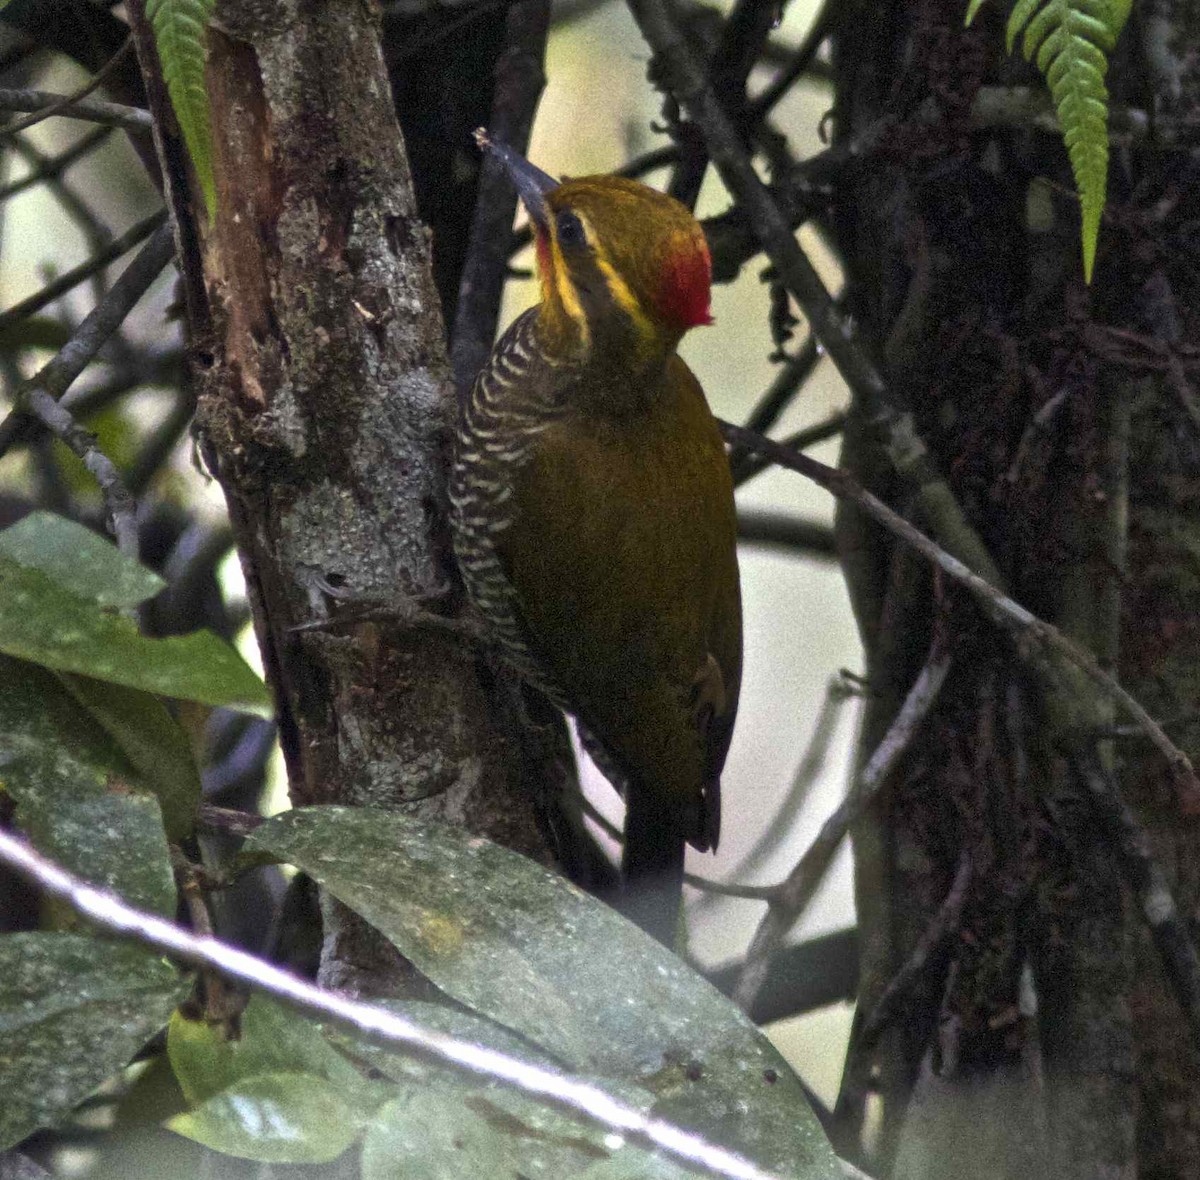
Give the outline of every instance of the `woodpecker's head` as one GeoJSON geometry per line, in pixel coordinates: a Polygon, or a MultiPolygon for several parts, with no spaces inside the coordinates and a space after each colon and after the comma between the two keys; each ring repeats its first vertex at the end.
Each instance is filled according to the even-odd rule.
{"type": "Polygon", "coordinates": [[[543,300],[541,314],[552,332],[588,351],[602,340],[609,347],[626,340],[633,350],[648,358],[669,353],[689,328],[710,323],[711,260],[703,232],[694,217],[680,202],[636,181],[603,174],[558,182],[506,146],[477,131],[476,141],[500,160],[515,185],[533,223],[543,300]]]}

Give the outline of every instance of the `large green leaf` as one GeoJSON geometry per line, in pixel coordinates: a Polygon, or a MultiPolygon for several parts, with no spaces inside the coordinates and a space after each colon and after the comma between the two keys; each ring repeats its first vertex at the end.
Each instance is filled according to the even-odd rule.
{"type": "Polygon", "coordinates": [[[172,697],[251,710],[264,710],[270,702],[264,685],[234,649],[209,631],[156,640],[141,636],[131,620],[69,590],[43,569],[0,555],[0,651],[51,668],[172,697]]]}
{"type": "Polygon", "coordinates": [[[519,1176],[555,1178],[593,1176],[593,1168],[613,1169],[602,1174],[616,1180],[685,1180],[710,1173],[689,1170],[665,1158],[626,1144],[620,1138],[500,1086],[472,1087],[446,1076],[412,1087],[381,1109],[372,1121],[363,1143],[362,1180],[464,1180],[468,1177],[519,1176]]]}
{"type": "Polygon", "coordinates": [[[213,10],[214,0],[147,0],[146,13],[154,32],[156,46],[173,108],[194,166],[209,213],[215,211],[216,205],[212,158],[212,143],[208,97],[205,82],[205,67],[207,24],[213,10]]]}
{"type": "Polygon", "coordinates": [[[143,1044],[161,1028],[188,988],[173,968],[140,950],[73,934],[26,933],[0,936],[0,1150],[20,1141],[38,1127],[52,1125],[106,1079],[124,1066],[143,1044]]]}
{"type": "Polygon", "coordinates": [[[153,795],[142,789],[138,773],[106,731],[79,707],[55,676],[38,666],[0,656],[0,785],[17,802],[16,821],[42,852],[93,883],[115,890],[132,904],[168,915],[175,911],[175,887],[159,805],[153,795]]]}
{"type": "Polygon", "coordinates": [[[682,962],[608,908],[531,861],[453,827],[413,821],[392,812],[320,807],[288,812],[258,827],[247,844],[297,865],[387,936],[416,967],[449,995],[533,1042],[575,1071],[641,1085],[655,1097],[654,1111],[753,1158],[761,1166],[804,1177],[838,1175],[835,1159],[790,1069],[746,1017],[682,962]]]}
{"type": "Polygon", "coordinates": [[[169,1118],[166,1127],[223,1154],[270,1163],[323,1163],[339,1157],[361,1133],[366,1112],[352,1108],[334,1086],[322,1078],[310,1074],[277,1072],[248,1077],[217,1093],[194,1110],[169,1118]]]}
{"type": "Polygon", "coordinates": [[[189,1103],[201,1104],[221,1091],[258,1074],[303,1073],[322,1078],[348,1097],[363,1086],[362,1074],[325,1038],[319,1026],[296,1012],[257,995],[251,999],[240,1020],[238,1037],[228,1038],[222,1026],[188,1018],[178,1011],[171,1019],[166,1047],[173,1071],[189,1103]]]}
{"type": "Polygon", "coordinates": [[[200,775],[186,734],[161,701],[150,693],[88,678],[64,673],[59,678],[69,693],[109,734],[138,773],[142,784],[152,791],[158,799],[168,839],[177,842],[190,834],[193,828],[202,790],[200,775]]]}
{"type": "Polygon", "coordinates": [[[0,533],[0,555],[28,568],[41,570],[65,591],[107,607],[131,608],[159,592],[167,586],[161,577],[121,553],[115,546],[84,526],[48,512],[35,511],[0,533]]]}

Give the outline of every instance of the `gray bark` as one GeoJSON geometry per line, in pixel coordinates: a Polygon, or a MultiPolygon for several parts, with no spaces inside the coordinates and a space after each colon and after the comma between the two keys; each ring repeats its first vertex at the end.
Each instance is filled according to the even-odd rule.
{"type": "MultiPolygon", "coordinates": [[[[886,116],[897,120],[884,146],[859,169],[838,215],[852,311],[895,388],[910,401],[921,433],[1017,598],[1093,651],[1159,719],[1194,717],[1200,600],[1197,495],[1200,443],[1180,359],[1200,338],[1195,270],[1184,244],[1197,212],[1188,154],[1153,141],[1115,150],[1095,285],[1085,290],[1079,271],[1078,215],[1061,139],[1028,127],[978,128],[969,111],[979,85],[1043,84],[1003,47],[1004,6],[987,6],[973,30],[962,30],[962,4],[938,1],[856,8],[838,24],[836,80],[840,138],[861,137],[886,116]],[[1142,351],[1117,346],[1120,332],[1146,340],[1142,351]]],[[[958,941],[912,993],[905,1019],[868,1056],[852,1054],[838,1115],[849,1147],[861,1128],[868,1075],[874,1069],[883,1103],[881,1170],[908,1177],[1200,1177],[1200,1059],[1121,874],[1118,856],[1068,757],[1076,712],[1067,698],[1035,692],[1016,655],[910,558],[851,511],[840,512],[839,538],[872,683],[861,747],[865,758],[888,726],[939,624],[956,634],[956,670],[890,794],[854,833],[863,966],[859,1004],[869,1013],[936,913],[963,847],[976,869],[958,941]]],[[[1114,99],[1186,122],[1195,117],[1196,62],[1179,47],[1196,44],[1196,4],[1138,4],[1108,75],[1114,99]]],[[[1160,756],[1138,743],[1102,744],[1196,934],[1200,835],[1160,756]]],[[[843,462],[881,495],[895,497],[897,483],[861,415],[848,428],[843,462]]],[[[1200,728],[1191,719],[1171,732],[1192,757],[1200,747],[1200,728]]]]}
{"type": "MultiPolygon", "coordinates": [[[[299,632],[296,628],[372,601],[400,606],[427,599],[436,612],[456,607],[444,523],[443,470],[453,398],[437,295],[430,274],[429,235],[419,218],[370,5],[265,0],[218,5],[209,41],[208,83],[214,128],[217,207],[210,225],[197,212],[197,198],[180,182],[179,149],[159,94],[158,123],[184,259],[193,377],[199,388],[198,430],[205,460],[225,491],[251,596],[256,630],[276,699],[293,803],[385,806],[456,823],[545,860],[550,856],[539,826],[528,757],[499,708],[505,698],[469,642],[418,621],[362,621],[299,632]]],[[[409,973],[399,956],[341,906],[326,904],[322,978],[341,989],[379,994],[409,987],[409,973]]],[[[138,46],[151,81],[156,71],[143,34],[138,46]]],[[[135,4],[134,21],[144,34],[144,12],[135,4]]]]}

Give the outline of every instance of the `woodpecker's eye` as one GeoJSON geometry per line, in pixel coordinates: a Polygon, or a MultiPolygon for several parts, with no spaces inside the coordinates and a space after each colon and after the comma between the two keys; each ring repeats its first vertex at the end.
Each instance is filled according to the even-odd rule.
{"type": "Polygon", "coordinates": [[[557,215],[556,227],[558,240],[561,246],[566,249],[577,248],[586,245],[586,234],[578,216],[569,210],[564,210],[557,215]]]}

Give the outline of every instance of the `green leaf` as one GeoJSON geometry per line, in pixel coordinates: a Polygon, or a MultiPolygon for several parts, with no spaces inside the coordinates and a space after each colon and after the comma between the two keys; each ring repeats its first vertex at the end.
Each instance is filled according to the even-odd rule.
{"type": "Polygon", "coordinates": [[[362,1156],[362,1180],[461,1180],[465,1177],[508,1176],[570,1177],[593,1176],[592,1168],[600,1166],[618,1169],[605,1174],[630,1180],[678,1180],[706,1173],[693,1172],[640,1148],[625,1145],[620,1138],[501,1086],[473,1087],[446,1075],[414,1087],[381,1109],[366,1132],[362,1156]]]}
{"type": "MultiPolygon", "coordinates": [[[[511,1031],[470,1011],[443,1003],[382,998],[373,1000],[373,1004],[415,1022],[423,1028],[473,1042],[546,1068],[557,1068],[560,1064],[511,1031]]],[[[418,1079],[422,1081],[447,1076],[443,1068],[432,1066],[423,1060],[356,1036],[331,1024],[324,1032],[329,1041],[361,1068],[375,1070],[375,1074],[403,1084],[418,1079]]]]}
{"type": "Polygon", "coordinates": [[[166,85],[210,215],[215,211],[216,204],[209,105],[205,79],[207,25],[214,6],[214,0],[147,0],[146,13],[152,27],[166,85]]]}
{"type": "Polygon", "coordinates": [[[179,1011],[172,1017],[168,1032],[167,1052],[176,1077],[189,1104],[197,1105],[252,1076],[277,1073],[303,1073],[324,1079],[344,1095],[351,1096],[363,1086],[363,1078],[350,1062],[327,1041],[318,1025],[295,1012],[263,998],[254,995],[240,1018],[240,1037],[226,1040],[222,1027],[202,1020],[190,1020],[179,1011]]]}
{"type": "Polygon", "coordinates": [[[970,0],[964,20],[964,26],[969,27],[973,22],[985,0],[970,0]]]}
{"type": "Polygon", "coordinates": [[[187,735],[158,698],[146,692],[65,673],[59,679],[70,694],[110,735],[139,774],[141,783],[155,794],[158,799],[168,840],[176,842],[191,834],[201,797],[202,783],[187,735]]]}
{"type": "Polygon", "coordinates": [[[314,807],[289,812],[261,824],[247,843],[296,864],[383,933],[424,974],[449,995],[539,1046],[574,1071],[638,1084],[655,1095],[655,1111],[748,1155],[761,1166],[807,1177],[838,1175],[835,1159],[789,1067],[742,1013],[674,956],[605,906],[527,859],[447,825],[418,822],[388,811],[314,807]]]}
{"type": "MultiPolygon", "coordinates": [[[[1109,56],[1129,15],[1131,0],[1017,0],[1007,23],[1007,45],[1010,53],[1020,36],[1025,60],[1034,60],[1047,82],[1060,124],[1081,203],[1081,236],[1085,281],[1091,281],[1102,213],[1106,202],[1108,158],[1108,93],[1104,82],[1109,56]]],[[[983,0],[973,0],[967,12],[969,24],[983,0]]]]}
{"type": "Polygon", "coordinates": [[[162,1027],[174,1005],[184,997],[189,987],[165,962],[134,948],[102,942],[84,935],[28,933],[0,936],[0,1118],[0,1150],[13,1145],[39,1127],[50,1126],[119,1069],[162,1027]]]}
{"type": "Polygon", "coordinates": [[[74,593],[41,569],[0,555],[0,651],[54,669],[182,699],[257,711],[268,708],[266,687],[232,647],[209,631],[162,639],[143,638],[132,621],[74,593]]]}
{"type": "Polygon", "coordinates": [[[334,1086],[322,1078],[303,1073],[266,1073],[247,1078],[212,1096],[197,1109],[171,1118],[166,1124],[167,1128],[223,1154],[269,1163],[325,1163],[338,1157],[356,1140],[362,1128],[361,1115],[350,1107],[334,1086]]]}
{"type": "Polygon", "coordinates": [[[162,578],[119,552],[113,544],[79,524],[48,512],[35,511],[0,533],[0,557],[6,557],[25,567],[42,571],[64,590],[107,607],[132,608],[161,591],[167,585],[162,578]]]}
{"type": "Polygon", "coordinates": [[[0,783],[17,805],[15,820],[41,851],[93,883],[116,891],[132,904],[164,914],[174,913],[176,892],[158,800],[141,788],[138,773],[106,731],[81,709],[53,675],[39,667],[0,657],[0,783]]]}

